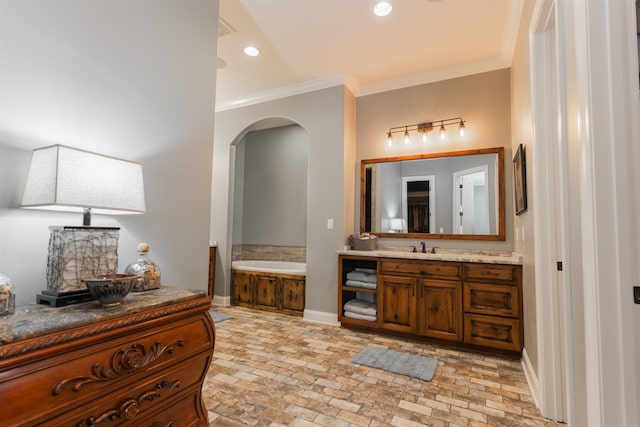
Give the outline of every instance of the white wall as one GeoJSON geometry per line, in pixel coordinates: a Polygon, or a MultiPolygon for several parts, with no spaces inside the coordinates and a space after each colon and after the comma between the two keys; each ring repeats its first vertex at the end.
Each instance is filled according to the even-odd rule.
{"type": "Polygon", "coordinates": [[[46,252],[50,225],[80,225],[78,215],[47,212],[35,212],[18,209],[32,148],[59,143],[140,162],[143,166],[148,213],[140,216],[116,217],[94,217],[94,225],[121,225],[119,254],[121,270],[136,257],[136,244],[146,240],[151,246],[151,258],[160,266],[163,284],[202,289],[207,288],[210,203],[210,187],[216,67],[218,0],[134,0],[0,1],[0,164],[2,168],[0,184],[0,270],[14,280],[18,304],[35,301],[36,294],[45,288],[46,252]]]}

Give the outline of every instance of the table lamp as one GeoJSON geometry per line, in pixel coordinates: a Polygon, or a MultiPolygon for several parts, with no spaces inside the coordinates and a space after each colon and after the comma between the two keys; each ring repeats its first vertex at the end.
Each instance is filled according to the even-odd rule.
{"type": "Polygon", "coordinates": [[[47,289],[37,297],[37,302],[54,306],[66,305],[92,299],[81,279],[94,275],[117,273],[119,227],[91,227],[91,214],[141,214],[145,212],[144,184],[141,164],[61,145],[55,145],[34,149],[21,204],[23,208],[83,213],[83,226],[51,226],[47,265],[47,289]]]}
{"type": "Polygon", "coordinates": [[[400,233],[405,232],[406,228],[407,228],[406,224],[406,220],[403,218],[394,218],[390,220],[390,230],[393,232],[400,233]]]}

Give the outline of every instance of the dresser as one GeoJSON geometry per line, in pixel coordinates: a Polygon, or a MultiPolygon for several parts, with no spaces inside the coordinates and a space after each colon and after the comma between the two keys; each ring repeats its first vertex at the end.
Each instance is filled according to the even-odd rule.
{"type": "Polygon", "coordinates": [[[202,401],[202,386],[212,358],[215,339],[215,329],[209,313],[210,299],[205,292],[163,286],[156,290],[129,294],[118,307],[102,307],[95,301],[57,308],[34,304],[16,308],[15,314],[0,319],[0,368],[1,424],[9,426],[141,426],[156,427],[209,426],[207,412],[202,401]]]}
{"type": "Polygon", "coordinates": [[[471,348],[518,354],[523,350],[522,268],[520,257],[509,253],[471,252],[442,252],[438,254],[428,254],[387,251],[344,251],[339,254],[338,301],[338,316],[342,325],[437,340],[471,348]],[[368,303],[372,315],[356,318],[350,316],[345,309],[345,304],[352,300],[368,303]],[[361,287],[348,278],[356,271],[369,272],[375,285],[361,287]]]}

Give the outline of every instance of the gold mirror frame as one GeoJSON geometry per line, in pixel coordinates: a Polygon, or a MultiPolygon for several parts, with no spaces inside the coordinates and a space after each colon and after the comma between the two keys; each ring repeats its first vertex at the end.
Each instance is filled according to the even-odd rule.
{"type": "Polygon", "coordinates": [[[496,154],[498,158],[497,178],[498,194],[498,234],[447,234],[425,233],[404,233],[370,232],[370,234],[386,238],[405,238],[426,239],[459,240],[505,241],[505,180],[504,147],[496,147],[498,148],[477,149],[449,152],[432,153],[413,155],[361,160],[360,173],[360,232],[364,234],[365,222],[366,170],[367,165],[377,163],[399,162],[402,161],[464,156],[480,154],[496,154]]]}

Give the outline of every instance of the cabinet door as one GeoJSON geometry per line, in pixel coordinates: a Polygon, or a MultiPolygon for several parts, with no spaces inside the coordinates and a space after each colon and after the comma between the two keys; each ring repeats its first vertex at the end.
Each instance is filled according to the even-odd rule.
{"type": "Polygon", "coordinates": [[[288,278],[281,278],[281,309],[286,310],[290,310],[302,312],[305,306],[305,282],[304,280],[288,278]]]}
{"type": "Polygon", "coordinates": [[[381,303],[378,307],[382,307],[382,325],[384,329],[410,333],[415,332],[416,316],[416,282],[415,278],[405,277],[387,276],[380,276],[382,288],[381,303]]]}
{"type": "Polygon", "coordinates": [[[251,305],[253,301],[252,294],[253,296],[252,275],[236,272],[234,272],[232,278],[233,276],[232,291],[232,303],[236,305],[251,305]]]}
{"type": "Polygon", "coordinates": [[[419,306],[417,311],[420,319],[419,326],[419,332],[421,335],[454,341],[462,341],[463,337],[463,317],[462,282],[435,281],[433,280],[420,280],[420,291],[419,306]]]}
{"type": "Polygon", "coordinates": [[[255,304],[260,307],[277,309],[278,307],[276,295],[277,293],[277,279],[273,277],[258,275],[256,275],[256,297],[255,304]]]}

